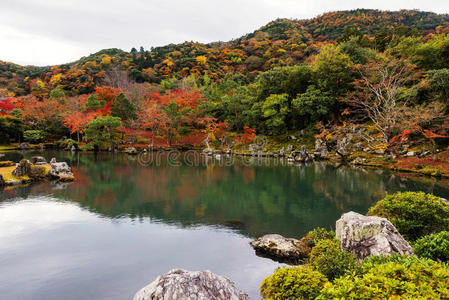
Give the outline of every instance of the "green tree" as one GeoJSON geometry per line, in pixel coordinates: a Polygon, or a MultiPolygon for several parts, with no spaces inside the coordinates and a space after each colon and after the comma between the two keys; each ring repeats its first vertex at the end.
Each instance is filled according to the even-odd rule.
{"type": "Polygon", "coordinates": [[[57,100],[59,103],[63,104],[65,103],[65,99],[66,95],[64,90],[62,89],[63,88],[57,87],[50,92],[50,97],[48,97],[52,100],[57,100]]]}
{"type": "Polygon", "coordinates": [[[310,66],[304,65],[300,65],[292,67],[277,67],[262,73],[255,79],[257,98],[260,100],[264,100],[272,94],[281,94],[285,93],[289,95],[289,99],[293,99],[298,93],[302,93],[306,91],[308,85],[312,84],[313,76],[313,71],[310,66]]]}
{"type": "Polygon", "coordinates": [[[342,51],[342,52],[346,54],[350,57],[351,61],[355,63],[356,64],[364,64],[368,62],[370,60],[375,59],[377,55],[375,51],[374,50],[360,45],[358,39],[352,36],[349,40],[339,45],[342,51]]]}
{"type": "Polygon", "coordinates": [[[319,88],[323,90],[331,92],[335,95],[340,95],[346,92],[352,79],[351,69],[352,63],[350,58],[347,54],[343,53],[340,47],[333,44],[329,44],[322,47],[319,53],[316,57],[313,67],[315,71],[319,88]]]}
{"type": "Polygon", "coordinates": [[[299,94],[293,101],[293,106],[296,110],[299,115],[304,118],[306,122],[321,120],[330,114],[335,106],[335,99],[328,92],[324,92],[311,85],[305,93],[299,94]]]}
{"type": "Polygon", "coordinates": [[[27,130],[23,132],[23,136],[25,141],[33,143],[37,143],[41,142],[46,138],[47,134],[45,131],[39,130],[27,130]]]}
{"type": "Polygon", "coordinates": [[[432,70],[428,72],[429,78],[430,81],[434,89],[440,93],[441,95],[442,100],[446,101],[449,97],[449,69],[445,68],[444,69],[436,70],[432,70]]]}
{"type": "Polygon", "coordinates": [[[101,100],[101,101],[99,100],[97,95],[95,94],[93,94],[89,96],[86,103],[86,109],[89,110],[94,111],[103,108],[105,104],[105,101],[101,100]]]}
{"type": "Polygon", "coordinates": [[[122,125],[121,119],[117,117],[109,116],[98,118],[89,123],[87,127],[84,132],[85,134],[83,138],[90,146],[94,146],[96,148],[107,146],[114,146],[114,140],[116,132],[116,128],[122,125]]]}
{"type": "Polygon", "coordinates": [[[0,143],[2,144],[6,144],[11,142],[11,140],[20,140],[20,138],[23,132],[23,124],[21,120],[13,116],[9,116],[8,115],[4,116],[0,116],[0,143]]]}
{"type": "Polygon", "coordinates": [[[137,115],[136,114],[136,106],[132,103],[129,100],[123,93],[120,93],[113,101],[111,107],[111,116],[119,117],[123,120],[125,121],[133,119],[135,119],[137,115]]]}
{"type": "Polygon", "coordinates": [[[263,117],[265,118],[265,122],[270,134],[278,134],[286,129],[285,119],[289,111],[288,104],[288,94],[272,94],[264,101],[262,107],[263,117]]]}

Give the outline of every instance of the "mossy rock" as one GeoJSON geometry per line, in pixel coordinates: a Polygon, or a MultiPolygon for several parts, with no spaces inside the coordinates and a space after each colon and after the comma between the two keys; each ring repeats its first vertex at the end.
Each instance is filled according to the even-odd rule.
{"type": "Polygon", "coordinates": [[[37,165],[31,165],[29,170],[28,172],[28,176],[31,178],[35,179],[39,178],[43,178],[47,176],[47,168],[43,167],[45,166],[37,165]]]}

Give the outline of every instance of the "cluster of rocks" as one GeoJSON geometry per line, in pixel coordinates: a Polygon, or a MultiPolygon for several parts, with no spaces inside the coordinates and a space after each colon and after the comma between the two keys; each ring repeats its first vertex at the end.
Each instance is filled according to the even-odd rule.
{"type": "Polygon", "coordinates": [[[31,161],[26,159],[22,159],[19,163],[15,164],[15,168],[12,172],[13,176],[18,178],[19,180],[12,179],[7,181],[1,176],[0,181],[0,185],[14,185],[32,182],[41,180],[45,178],[50,178],[55,179],[61,182],[66,182],[74,180],[74,176],[69,165],[65,162],[57,162],[54,157],[48,164],[44,157],[38,156],[32,156],[31,161]]]}
{"type": "MultiPolygon", "coordinates": [[[[390,255],[396,252],[409,255],[413,254],[412,248],[403,238],[394,226],[387,219],[373,216],[364,216],[354,212],[350,212],[343,215],[336,223],[336,237],[341,243],[341,250],[352,253],[360,260],[373,255],[390,255]]],[[[175,269],[161,276],[135,294],[134,300],[191,299],[215,299],[219,300],[230,299],[236,300],[249,299],[248,295],[236,288],[233,282],[226,278],[215,274],[209,271],[194,272],[179,269],[175,269]]],[[[250,243],[258,255],[266,256],[283,262],[300,263],[303,255],[298,247],[300,241],[292,238],[286,238],[277,234],[270,234],[258,238],[250,243]]]]}
{"type": "MultiPolygon", "coordinates": [[[[392,224],[388,219],[375,216],[366,216],[353,212],[349,212],[342,215],[336,223],[336,238],[340,241],[342,250],[353,254],[359,261],[374,255],[390,255],[397,253],[404,255],[413,255],[413,249],[392,224]]],[[[235,287],[234,283],[222,276],[217,275],[209,271],[194,272],[176,269],[161,276],[135,294],[134,300],[183,299],[233,299],[237,300],[244,299],[249,299],[247,295],[235,287]]],[[[292,264],[298,264],[303,261],[304,255],[299,246],[301,241],[293,238],[286,238],[277,234],[268,234],[249,243],[256,250],[256,254],[292,264]]],[[[445,203],[449,203],[447,199],[442,199],[445,203]]]]}
{"type": "MultiPolygon", "coordinates": [[[[412,248],[391,223],[387,219],[374,216],[364,216],[354,212],[350,212],[343,215],[336,223],[336,237],[341,243],[341,250],[352,253],[360,260],[373,255],[390,255],[394,253],[405,254],[413,254],[412,248]]],[[[304,257],[299,247],[299,240],[288,238],[275,234],[270,234],[261,237],[250,243],[258,255],[262,254],[276,260],[283,260],[292,263],[301,262],[304,257]]]]}
{"type": "Polygon", "coordinates": [[[212,156],[231,155],[233,154],[232,150],[229,146],[225,151],[219,150],[215,150],[211,148],[207,148],[202,151],[203,154],[207,156],[212,156]]]}
{"type": "Polygon", "coordinates": [[[134,147],[128,147],[130,148],[126,148],[125,153],[129,154],[130,155],[137,155],[138,153],[137,149],[134,147]]]}

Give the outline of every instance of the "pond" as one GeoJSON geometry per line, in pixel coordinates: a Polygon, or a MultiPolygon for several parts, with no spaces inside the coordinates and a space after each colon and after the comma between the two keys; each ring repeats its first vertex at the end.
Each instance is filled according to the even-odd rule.
{"type": "Polygon", "coordinates": [[[152,156],[129,156],[124,154],[49,152],[9,152],[7,157],[16,161],[24,156],[41,155],[48,159],[54,157],[71,165],[77,180],[69,185],[45,182],[23,187],[7,188],[0,192],[0,294],[2,299],[131,299],[136,291],[164,273],[174,268],[193,270],[209,270],[229,278],[254,299],[258,299],[260,282],[281,265],[269,259],[258,257],[248,243],[254,238],[267,233],[277,233],[290,237],[300,238],[308,231],[318,226],[333,229],[341,214],[351,210],[362,213],[386,194],[401,190],[420,190],[449,198],[449,185],[442,181],[409,178],[378,170],[338,167],[324,163],[315,163],[308,165],[289,165],[282,160],[228,158],[210,159],[194,154],[164,154],[152,156]]]}

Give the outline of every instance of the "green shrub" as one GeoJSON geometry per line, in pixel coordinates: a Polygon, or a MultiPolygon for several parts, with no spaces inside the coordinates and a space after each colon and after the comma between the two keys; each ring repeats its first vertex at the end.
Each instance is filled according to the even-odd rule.
{"type": "Polygon", "coordinates": [[[320,241],[322,240],[331,239],[335,238],[335,232],[333,231],[329,231],[323,228],[317,228],[312,231],[308,232],[303,238],[301,238],[297,246],[298,246],[300,252],[303,259],[303,261],[307,260],[313,247],[320,241]]]}
{"type": "Polygon", "coordinates": [[[426,236],[418,240],[417,241],[414,246],[414,253],[419,256],[435,260],[445,261],[445,262],[449,261],[449,231],[443,231],[438,233],[437,233],[426,236]]]}
{"type": "Polygon", "coordinates": [[[315,247],[314,246],[310,254],[309,263],[312,267],[327,277],[331,281],[347,273],[353,271],[357,267],[356,258],[353,254],[345,252],[340,249],[340,242],[334,238],[334,239],[323,240],[319,241],[315,247]]]}
{"type": "Polygon", "coordinates": [[[69,138],[64,138],[66,139],[61,139],[59,140],[55,143],[58,147],[67,149],[68,147],[69,149],[74,145],[76,147],[78,146],[78,142],[74,140],[69,138]]]}
{"type": "Polygon", "coordinates": [[[46,134],[44,131],[40,130],[25,130],[23,134],[24,140],[31,143],[37,143],[41,142],[45,139],[46,135],[46,134]]]}
{"type": "Polygon", "coordinates": [[[302,267],[297,267],[281,268],[264,280],[260,289],[261,294],[264,299],[312,299],[318,296],[327,281],[325,276],[318,272],[307,266],[302,267]]]}
{"type": "Polygon", "coordinates": [[[395,297],[403,299],[447,299],[449,296],[449,267],[444,264],[425,259],[419,259],[415,257],[398,258],[397,256],[392,258],[386,258],[382,257],[364,261],[362,268],[363,272],[338,278],[331,284],[326,285],[317,299],[389,299],[395,297]]]}
{"type": "Polygon", "coordinates": [[[393,223],[401,234],[407,239],[412,241],[429,234],[449,229],[449,205],[445,204],[440,198],[430,194],[411,192],[400,193],[400,192],[392,195],[388,195],[369,210],[368,215],[374,215],[386,218],[393,223]]]}

